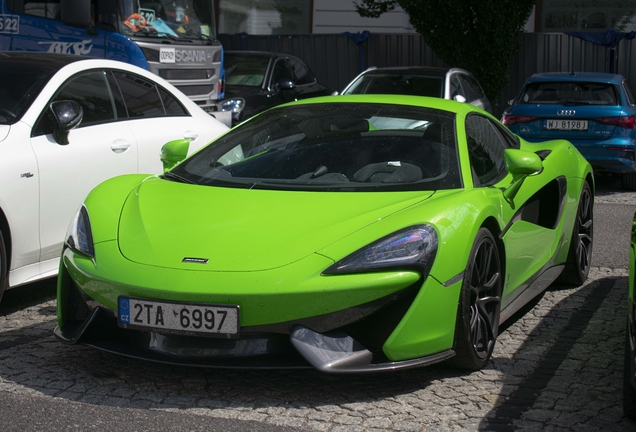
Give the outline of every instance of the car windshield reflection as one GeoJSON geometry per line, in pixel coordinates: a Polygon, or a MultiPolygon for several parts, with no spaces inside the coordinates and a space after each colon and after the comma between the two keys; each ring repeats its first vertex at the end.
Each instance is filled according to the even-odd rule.
{"type": "Polygon", "coordinates": [[[206,148],[174,169],[175,174],[195,184],[236,187],[279,189],[363,191],[420,190],[452,189],[461,187],[456,146],[454,114],[427,108],[385,106],[378,104],[334,104],[290,106],[272,110],[234,129],[213,145],[206,148]]]}

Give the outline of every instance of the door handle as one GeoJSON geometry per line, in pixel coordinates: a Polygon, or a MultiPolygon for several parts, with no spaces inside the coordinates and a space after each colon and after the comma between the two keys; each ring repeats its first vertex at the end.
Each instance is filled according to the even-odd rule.
{"type": "Polygon", "coordinates": [[[130,148],[130,143],[125,140],[121,139],[116,139],[111,145],[111,150],[115,153],[120,154],[118,153],[123,153],[130,148]]]}
{"type": "Polygon", "coordinates": [[[186,130],[183,135],[184,138],[189,140],[192,141],[196,140],[198,137],[198,133],[195,131],[190,130],[186,130]]]}

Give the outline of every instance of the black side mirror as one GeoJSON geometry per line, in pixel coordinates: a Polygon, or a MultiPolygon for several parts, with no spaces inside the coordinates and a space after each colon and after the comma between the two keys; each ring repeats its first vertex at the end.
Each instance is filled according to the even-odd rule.
{"type": "Polygon", "coordinates": [[[291,80],[287,79],[281,79],[281,80],[277,82],[277,88],[280,90],[290,90],[295,88],[297,86],[291,80]]]}
{"type": "Polygon", "coordinates": [[[55,122],[54,137],[57,143],[61,145],[66,145],[69,143],[68,138],[68,132],[80,124],[83,118],[83,108],[75,101],[64,100],[51,103],[50,108],[55,122]]]}

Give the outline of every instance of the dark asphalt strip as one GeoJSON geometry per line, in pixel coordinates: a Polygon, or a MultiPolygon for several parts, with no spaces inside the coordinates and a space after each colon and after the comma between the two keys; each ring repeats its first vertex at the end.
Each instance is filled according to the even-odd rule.
{"type": "Polygon", "coordinates": [[[612,290],[617,280],[613,277],[597,281],[595,286],[585,300],[583,305],[572,316],[552,346],[539,362],[537,367],[516,390],[500,405],[495,410],[495,415],[491,418],[485,419],[480,428],[482,430],[507,432],[514,431],[513,421],[521,418],[522,414],[532,408],[541,392],[548,384],[569,352],[581,335],[596,311],[599,309],[608,292],[612,290]]]}

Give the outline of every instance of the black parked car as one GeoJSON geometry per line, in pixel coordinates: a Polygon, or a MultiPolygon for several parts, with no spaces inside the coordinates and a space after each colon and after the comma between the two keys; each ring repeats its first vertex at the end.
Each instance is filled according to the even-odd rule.
{"type": "Polygon", "coordinates": [[[218,103],[218,108],[222,111],[232,111],[232,124],[238,123],[254,115],[271,107],[290,101],[329,94],[329,90],[318,82],[312,72],[303,61],[293,56],[278,53],[251,51],[227,51],[224,58],[225,70],[225,94],[226,98],[218,103]]]}

